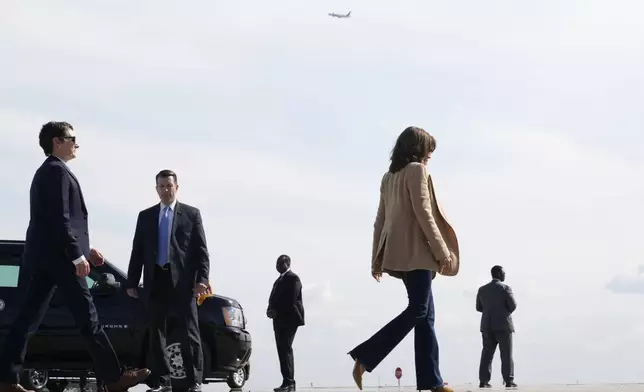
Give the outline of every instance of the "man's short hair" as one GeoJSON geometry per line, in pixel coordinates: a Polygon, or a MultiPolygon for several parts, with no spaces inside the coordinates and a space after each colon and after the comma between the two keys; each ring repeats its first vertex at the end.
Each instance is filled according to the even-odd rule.
{"type": "Polygon", "coordinates": [[[491,268],[491,276],[494,277],[498,276],[503,270],[503,267],[498,265],[496,265],[491,268]]]}
{"type": "Polygon", "coordinates": [[[290,266],[291,264],[291,259],[288,255],[282,254],[284,255],[280,255],[277,260],[279,262],[283,262],[285,265],[290,266]]]}
{"type": "Polygon", "coordinates": [[[155,183],[159,181],[157,180],[160,178],[166,178],[173,177],[175,181],[175,183],[178,183],[178,179],[176,174],[174,171],[167,169],[163,169],[165,170],[161,170],[155,177],[155,183]]]}
{"type": "Polygon", "coordinates": [[[39,135],[39,144],[43,151],[46,156],[52,155],[53,151],[53,143],[52,139],[56,137],[63,138],[66,134],[67,130],[73,130],[72,124],[65,122],[50,121],[42,126],[39,135]]]}

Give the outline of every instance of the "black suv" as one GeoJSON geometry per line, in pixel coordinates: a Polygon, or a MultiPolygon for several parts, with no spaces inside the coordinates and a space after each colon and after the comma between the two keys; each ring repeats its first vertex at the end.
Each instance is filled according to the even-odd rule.
{"type": "MultiPolygon", "coordinates": [[[[68,382],[80,382],[82,390],[87,379],[93,379],[93,363],[75,324],[60,295],[56,293],[38,331],[30,340],[21,381],[29,389],[39,390],[46,387],[53,392],[62,391],[68,382]]],[[[246,320],[241,305],[233,299],[215,295],[205,299],[198,309],[199,321],[204,357],[203,383],[226,381],[231,388],[241,388],[249,378],[251,347],[251,336],[245,328],[246,320]]],[[[146,332],[147,314],[145,306],[137,299],[129,297],[125,291],[126,274],[107,260],[104,265],[97,268],[93,267],[87,279],[102,324],[122,364],[127,367],[142,367],[149,363],[147,331],[146,332]]],[[[23,288],[18,285],[24,241],[0,240],[0,350],[3,346],[11,323],[17,313],[23,288]]],[[[173,390],[181,390],[189,386],[182,383],[185,378],[180,348],[170,326],[166,351],[171,363],[173,390]]]]}

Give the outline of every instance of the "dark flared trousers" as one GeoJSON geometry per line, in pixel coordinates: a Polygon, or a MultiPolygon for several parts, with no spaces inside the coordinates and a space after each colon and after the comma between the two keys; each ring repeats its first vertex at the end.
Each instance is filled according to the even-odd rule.
{"type": "Polygon", "coordinates": [[[431,287],[432,279],[432,271],[424,270],[414,270],[403,273],[403,281],[407,290],[409,302],[407,308],[399,315],[387,324],[370,338],[352,350],[349,354],[354,360],[358,360],[370,373],[405,337],[414,328],[415,339],[414,344],[417,389],[424,390],[443,386],[443,381],[439,368],[439,349],[434,326],[435,312],[431,287]]]}

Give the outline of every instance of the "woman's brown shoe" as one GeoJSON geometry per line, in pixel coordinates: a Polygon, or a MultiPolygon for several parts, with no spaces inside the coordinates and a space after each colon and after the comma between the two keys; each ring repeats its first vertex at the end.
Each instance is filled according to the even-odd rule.
{"type": "Polygon", "coordinates": [[[453,392],[455,391],[451,388],[447,386],[440,386],[442,387],[438,387],[431,389],[431,392],[453,392]]]}
{"type": "Polygon", "coordinates": [[[356,360],[354,365],[353,372],[353,377],[355,382],[359,389],[360,390],[364,389],[363,388],[362,381],[362,377],[364,373],[366,370],[364,366],[357,360],[356,360]]]}

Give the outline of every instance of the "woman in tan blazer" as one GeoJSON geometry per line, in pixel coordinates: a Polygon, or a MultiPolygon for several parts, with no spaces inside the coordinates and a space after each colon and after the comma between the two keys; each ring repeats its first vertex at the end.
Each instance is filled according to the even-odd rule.
{"type": "Polygon", "coordinates": [[[417,127],[409,127],[400,134],[392,151],[390,168],[381,181],[380,200],[374,227],[372,262],[372,275],[378,282],[384,273],[402,280],[406,287],[409,303],[405,310],[370,338],[353,349],[349,354],[355,361],[353,376],[358,388],[362,390],[362,377],[365,371],[370,372],[396,347],[411,330],[415,331],[415,354],[417,387],[418,391],[451,392],[451,388],[444,385],[439,368],[439,350],[434,325],[434,305],[431,284],[437,273],[449,276],[457,275],[459,269],[458,244],[455,232],[445,218],[436,199],[431,178],[428,174],[426,165],[436,147],[436,140],[424,130],[417,127]]]}

